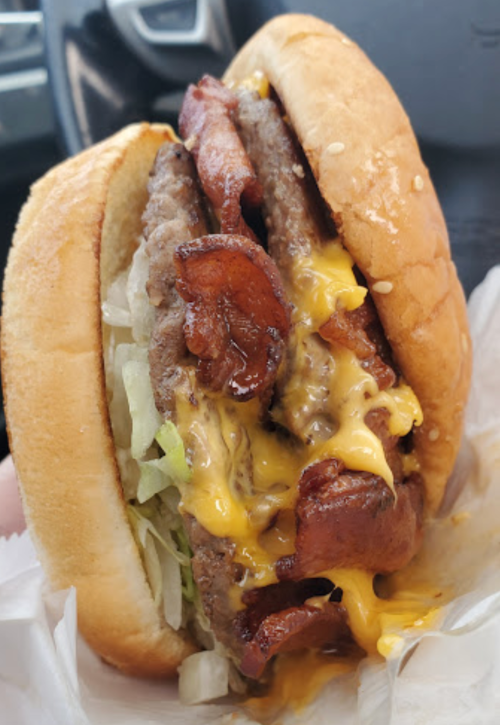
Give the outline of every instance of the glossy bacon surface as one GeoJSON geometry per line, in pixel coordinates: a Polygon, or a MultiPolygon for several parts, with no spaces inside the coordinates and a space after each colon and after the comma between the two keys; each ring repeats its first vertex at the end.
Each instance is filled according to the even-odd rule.
{"type": "Polygon", "coordinates": [[[380,390],[386,389],[395,384],[397,379],[393,367],[383,360],[382,344],[377,344],[384,334],[378,331],[380,324],[374,306],[369,297],[359,308],[350,311],[340,308],[333,313],[328,321],[323,324],[319,330],[321,337],[328,342],[339,344],[352,350],[361,361],[363,366],[375,379],[380,390]]]}
{"type": "Polygon", "coordinates": [[[355,568],[386,574],[400,569],[410,561],[421,544],[423,508],[422,488],[418,474],[412,474],[402,483],[396,483],[397,500],[383,479],[370,473],[346,470],[345,465],[337,459],[329,459],[313,465],[306,469],[302,475],[299,488],[299,499],[296,506],[297,532],[295,554],[283,557],[277,563],[276,570],[280,580],[301,579],[334,568],[355,568]]]}
{"type": "Polygon", "coordinates": [[[261,676],[267,663],[274,655],[302,649],[309,649],[333,646],[338,647],[340,642],[349,639],[349,629],[346,622],[346,613],[344,608],[336,603],[327,602],[320,608],[306,604],[301,606],[286,609],[268,616],[261,624],[254,638],[246,645],[240,667],[243,674],[256,679],[261,676]]]}
{"type": "Polygon", "coordinates": [[[198,378],[202,384],[215,391],[222,390],[235,399],[244,401],[265,394],[274,383],[290,327],[290,315],[279,273],[274,263],[261,247],[244,237],[235,235],[212,235],[178,246],[175,257],[178,278],[177,290],[187,304],[184,332],[188,349],[198,357],[198,378]]]}
{"type": "Polygon", "coordinates": [[[321,648],[333,647],[338,650],[344,645],[353,644],[347,621],[346,609],[338,602],[337,591],[332,592],[332,584],[324,579],[309,579],[298,582],[285,582],[246,592],[243,596],[243,602],[247,607],[236,616],[235,629],[239,642],[244,642],[241,655],[241,671],[249,677],[257,678],[261,675],[267,663],[275,654],[314,647],[321,648]]]}
{"type": "Polygon", "coordinates": [[[220,222],[220,231],[224,234],[241,234],[256,241],[256,237],[243,219],[241,207],[254,208],[262,203],[262,190],[254,170],[233,123],[232,115],[238,104],[237,97],[219,81],[209,76],[204,76],[197,86],[189,86],[182,107],[179,120],[179,127],[194,157],[198,173],[204,192],[212,204],[214,211],[220,222]]]}

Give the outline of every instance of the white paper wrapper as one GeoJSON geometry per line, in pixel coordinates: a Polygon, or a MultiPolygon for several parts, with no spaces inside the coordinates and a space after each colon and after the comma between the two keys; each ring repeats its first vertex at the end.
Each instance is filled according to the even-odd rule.
{"type": "MultiPolygon", "coordinates": [[[[400,654],[387,662],[373,656],[361,662],[358,672],[334,679],[305,711],[280,719],[287,725],[298,723],[330,724],[333,718],[343,725],[460,725],[491,725],[500,723],[500,383],[500,268],[494,268],[470,299],[469,310],[475,357],[472,392],[466,419],[466,435],[448,499],[450,512],[433,526],[415,565],[418,575],[444,589],[452,587],[456,597],[441,610],[434,629],[406,631],[400,654]]],[[[178,701],[176,685],[129,679],[102,663],[76,634],[76,592],[50,593],[27,533],[0,541],[0,722],[10,725],[204,725],[247,725],[252,721],[231,704],[184,707],[178,701]]]]}

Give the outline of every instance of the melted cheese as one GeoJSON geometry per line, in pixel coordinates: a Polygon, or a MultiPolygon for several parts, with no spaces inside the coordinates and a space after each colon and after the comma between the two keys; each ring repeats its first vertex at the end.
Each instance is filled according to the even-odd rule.
{"type": "MultiPolygon", "coordinates": [[[[186,394],[178,394],[177,399],[178,426],[192,465],[193,476],[182,492],[181,511],[192,514],[202,526],[215,536],[222,538],[228,537],[236,544],[235,561],[244,565],[249,570],[242,587],[266,586],[277,581],[274,565],[281,552],[290,553],[289,531],[279,546],[264,546],[260,539],[269,523],[282,510],[292,511],[297,497],[297,483],[306,460],[302,450],[295,450],[260,426],[258,401],[235,403],[222,398],[199,395],[195,407],[186,394]]],[[[275,539],[279,538],[279,532],[274,532],[275,539]]]]}
{"type": "Polygon", "coordinates": [[[253,698],[247,701],[245,705],[254,718],[275,718],[286,707],[292,707],[298,715],[311,703],[322,688],[331,680],[337,677],[355,672],[358,662],[355,658],[340,658],[329,656],[313,650],[305,651],[278,656],[273,671],[273,678],[269,692],[265,696],[253,698]]]}
{"type": "Polygon", "coordinates": [[[408,477],[412,473],[420,471],[420,464],[414,452],[402,455],[403,470],[404,478],[408,477]]]}
{"type": "Polygon", "coordinates": [[[365,571],[350,569],[339,569],[322,572],[319,576],[327,578],[343,591],[342,604],[347,610],[350,628],[354,638],[361,648],[370,654],[377,652],[386,658],[398,654],[401,638],[398,632],[410,628],[424,628],[430,626],[436,618],[438,609],[435,605],[436,597],[441,596],[442,592],[437,593],[430,588],[414,587],[410,591],[399,583],[399,590],[392,593],[388,599],[382,599],[376,595],[373,588],[373,575],[365,571]]]}
{"type": "MultiPolygon", "coordinates": [[[[356,283],[351,257],[336,239],[314,248],[309,258],[297,260],[292,271],[289,294],[294,307],[294,361],[282,394],[281,412],[272,411],[277,419],[284,416],[297,421],[301,439],[293,443],[276,433],[264,430],[260,422],[259,402],[237,403],[219,395],[196,392],[196,405],[184,389],[177,392],[177,421],[193,470],[192,480],[183,490],[181,510],[193,515],[211,534],[234,541],[236,562],[243,564],[247,574],[231,595],[237,606],[242,591],[247,588],[262,587],[276,582],[275,563],[285,553],[294,553],[294,525],[269,532],[269,527],[283,511],[293,511],[298,493],[298,484],[303,470],[318,461],[334,457],[341,459],[349,469],[367,471],[380,476],[393,488],[393,477],[379,439],[364,423],[367,412],[384,407],[390,412],[389,425],[391,434],[403,436],[423,420],[417,398],[406,384],[381,393],[374,379],[363,367],[353,352],[338,345],[328,346],[316,332],[338,306],[353,310],[363,303],[367,290],[356,283]]],[[[191,392],[197,389],[192,379],[191,392]]]]}
{"type": "Polygon", "coordinates": [[[417,399],[410,387],[404,384],[387,391],[380,392],[372,376],[365,371],[352,351],[340,348],[335,353],[336,368],[328,394],[332,413],[339,422],[338,431],[320,448],[319,458],[339,457],[351,469],[371,472],[382,477],[393,490],[393,475],[386,461],[381,441],[368,427],[364,421],[366,415],[372,410],[383,408],[389,410],[389,433],[401,437],[407,434],[413,426],[422,424],[422,412],[417,399]]]}
{"type": "MultiPolygon", "coordinates": [[[[356,642],[368,653],[377,653],[386,659],[399,656],[402,652],[405,642],[403,634],[410,629],[414,633],[432,627],[440,615],[440,609],[454,594],[450,592],[438,591],[418,581],[411,567],[384,580],[387,598],[383,599],[376,596],[373,587],[373,575],[358,570],[346,569],[331,570],[320,574],[343,589],[342,605],[346,608],[350,627],[356,642]],[[441,607],[435,606],[439,600],[441,607]]],[[[341,657],[314,651],[298,652],[278,656],[274,665],[273,678],[269,691],[264,697],[250,699],[246,705],[254,717],[269,715],[274,718],[287,707],[291,707],[300,714],[308,704],[314,700],[321,689],[331,680],[343,675],[354,674],[359,663],[359,656],[341,657]]],[[[322,607],[325,597],[317,597],[315,602],[308,600],[309,604],[322,607]]]]}
{"type": "Polygon", "coordinates": [[[389,434],[401,437],[405,436],[412,429],[413,425],[420,426],[423,421],[423,413],[419,402],[411,387],[404,383],[400,383],[397,387],[388,390],[381,394],[379,401],[381,406],[386,408],[390,412],[389,425],[389,434]]]}
{"type": "Polygon", "coordinates": [[[312,328],[316,330],[327,321],[338,305],[348,310],[354,310],[362,304],[367,293],[367,289],[357,284],[353,271],[353,261],[349,254],[338,241],[331,241],[319,249],[313,249],[310,256],[300,258],[295,262],[293,274],[295,292],[294,299],[297,311],[295,317],[302,321],[309,321],[312,328]]]}
{"type": "MultiPolygon", "coordinates": [[[[366,471],[381,476],[393,490],[393,475],[387,463],[381,442],[365,423],[365,417],[372,410],[383,408],[389,410],[389,430],[392,435],[405,436],[414,426],[422,423],[422,412],[417,399],[410,387],[404,384],[387,391],[380,391],[374,379],[362,366],[355,354],[346,348],[335,346],[333,356],[327,350],[328,358],[322,363],[330,367],[327,383],[319,377],[305,384],[304,379],[307,360],[298,364],[295,374],[288,382],[285,391],[283,404],[291,415],[296,414],[297,419],[307,417],[307,411],[312,411],[320,400],[331,420],[336,422],[336,429],[323,441],[324,434],[316,436],[313,428],[318,422],[312,422],[311,429],[304,432],[309,439],[310,451],[309,462],[335,457],[342,459],[349,469],[366,471]]],[[[296,344],[300,350],[300,338],[296,344]]]]}
{"type": "Polygon", "coordinates": [[[338,421],[338,430],[330,439],[320,446],[317,456],[322,459],[337,457],[344,461],[347,468],[354,470],[367,471],[382,477],[393,490],[393,475],[387,463],[381,441],[368,427],[363,420],[369,411],[377,408],[384,407],[380,400],[381,394],[373,377],[364,370],[355,354],[350,350],[339,347],[335,352],[335,365],[329,388],[329,407],[332,417],[338,421]]]}

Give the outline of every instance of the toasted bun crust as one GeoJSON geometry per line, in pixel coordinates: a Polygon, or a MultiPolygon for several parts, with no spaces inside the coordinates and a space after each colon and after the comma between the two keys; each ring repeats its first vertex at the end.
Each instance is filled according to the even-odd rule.
{"type": "Polygon", "coordinates": [[[416,449],[426,486],[427,509],[431,515],[437,511],[460,444],[464,406],[468,395],[471,370],[471,348],[463,293],[451,260],[447,232],[441,209],[408,119],[389,83],[356,45],[330,24],[306,15],[286,15],[271,20],[239,51],[223,80],[239,82],[258,70],[265,74],[278,95],[305,152],[322,195],[330,207],[340,236],[366,279],[397,362],[419,398],[424,412],[424,423],[416,432],[416,449]]]}
{"type": "Polygon", "coordinates": [[[27,521],[45,570],[54,588],[77,587],[79,628],[87,640],[103,658],[129,673],[153,676],[173,675],[183,658],[194,650],[192,643],[174,631],[160,619],[127,518],[118,471],[107,406],[103,364],[100,304],[100,265],[104,284],[128,260],[136,245],[147,195],[147,178],[159,146],[173,136],[167,126],[133,125],[106,141],[55,168],[35,184],[20,217],[5,275],[2,329],[2,370],[10,443],[20,481],[27,521]]]}

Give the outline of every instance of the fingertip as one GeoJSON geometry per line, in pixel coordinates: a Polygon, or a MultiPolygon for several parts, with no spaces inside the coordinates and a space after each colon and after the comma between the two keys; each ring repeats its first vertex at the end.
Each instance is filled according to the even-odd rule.
{"type": "Polygon", "coordinates": [[[10,455],[0,463],[0,536],[9,536],[13,533],[21,533],[26,527],[22,504],[18,486],[18,481],[12,457],[10,455]]]}

